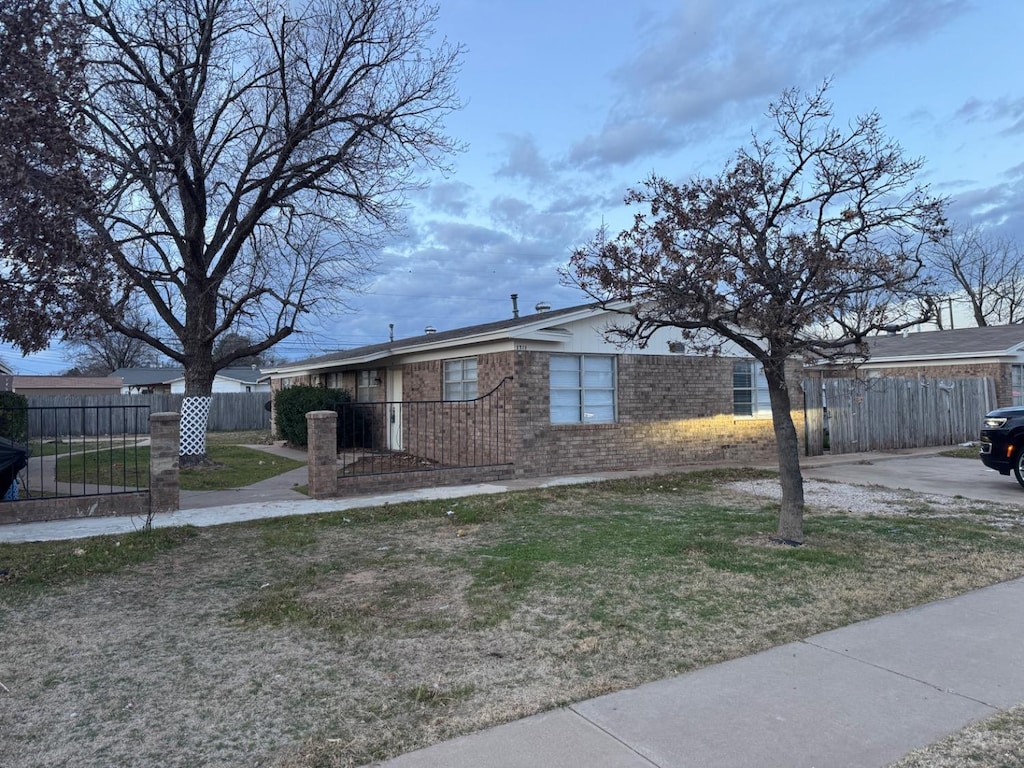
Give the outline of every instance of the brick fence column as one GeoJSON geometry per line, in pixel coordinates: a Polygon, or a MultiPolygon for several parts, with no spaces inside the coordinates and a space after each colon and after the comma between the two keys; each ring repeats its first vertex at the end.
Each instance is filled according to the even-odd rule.
{"type": "Polygon", "coordinates": [[[313,411],[306,414],[308,434],[308,477],[309,495],[316,499],[336,496],[338,487],[337,476],[337,413],[333,411],[313,411]]]}
{"type": "Polygon", "coordinates": [[[175,511],[179,509],[180,497],[179,468],[180,418],[179,413],[152,413],[150,417],[150,496],[151,511],[155,513],[175,511]]]}

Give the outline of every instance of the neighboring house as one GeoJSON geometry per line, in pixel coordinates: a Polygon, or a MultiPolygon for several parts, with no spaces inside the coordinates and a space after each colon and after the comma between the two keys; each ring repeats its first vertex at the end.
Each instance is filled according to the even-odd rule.
{"type": "MultiPolygon", "coordinates": [[[[111,375],[122,377],[124,382],[121,392],[125,394],[160,393],[180,394],[184,392],[184,370],[180,368],[123,368],[116,371],[111,375]]],[[[270,392],[270,386],[267,382],[259,383],[259,379],[262,375],[259,368],[249,366],[223,369],[217,373],[213,383],[212,393],[245,392],[270,392]]]]}
{"type": "MultiPolygon", "coordinates": [[[[868,340],[869,356],[866,361],[850,366],[860,377],[924,375],[933,378],[991,377],[995,382],[997,406],[1024,405],[1024,325],[1006,325],[929,331],[873,337],[868,340]]],[[[834,372],[844,366],[834,365],[823,369],[834,372]]]]}
{"type": "Polygon", "coordinates": [[[26,396],[84,396],[117,395],[121,393],[122,381],[120,377],[56,376],[31,376],[15,375],[11,377],[13,391],[26,396]]]}
{"type": "MultiPolygon", "coordinates": [[[[270,392],[270,386],[269,381],[258,381],[262,378],[266,379],[259,368],[255,366],[227,368],[221,370],[216,374],[212,388],[212,393],[263,392],[270,392]]],[[[185,390],[185,381],[183,371],[181,376],[170,381],[170,391],[174,394],[183,394],[185,390]]]]}
{"type": "MultiPolygon", "coordinates": [[[[298,383],[349,390],[359,404],[374,404],[382,447],[434,461],[501,440],[518,475],[671,465],[703,460],[745,461],[755,454],[763,462],[775,445],[764,377],[752,360],[727,349],[719,356],[688,355],[670,330],[663,331],[644,349],[623,349],[605,340],[603,332],[618,314],[589,304],[367,346],[279,366],[267,371],[274,391],[298,383]],[[493,403],[493,408],[479,410],[480,403],[493,403]],[[442,405],[427,414],[426,405],[442,405]]],[[[793,407],[801,409],[799,365],[794,364],[793,407]]],[[[802,410],[793,414],[801,433],[802,410]]]]}
{"type": "Polygon", "coordinates": [[[13,371],[0,359],[0,392],[7,392],[12,391],[13,387],[12,376],[13,371]]]}
{"type": "Polygon", "coordinates": [[[119,368],[111,374],[114,376],[122,377],[123,383],[120,394],[147,394],[151,393],[170,394],[170,382],[183,375],[183,370],[179,368],[119,368]]]}

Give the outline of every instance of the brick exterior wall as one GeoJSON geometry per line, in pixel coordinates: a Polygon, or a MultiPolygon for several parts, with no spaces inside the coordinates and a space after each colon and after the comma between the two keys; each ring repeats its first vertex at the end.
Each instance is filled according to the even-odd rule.
{"type": "Polygon", "coordinates": [[[308,483],[309,495],[315,499],[327,498],[336,495],[338,486],[337,415],[334,411],[313,411],[306,414],[308,433],[308,483]]]}
{"type": "Polygon", "coordinates": [[[491,353],[476,356],[478,400],[465,402],[443,402],[443,360],[438,360],[406,365],[403,370],[403,410],[402,417],[403,451],[448,466],[508,463],[512,460],[508,417],[511,388],[508,384],[495,391],[507,376],[513,375],[513,353],[491,353]]]}
{"type": "MultiPolygon", "coordinates": [[[[924,376],[930,379],[939,379],[976,378],[989,377],[995,381],[997,407],[1007,407],[1013,404],[1011,377],[1011,365],[1007,363],[964,363],[940,366],[899,367],[869,370],[873,374],[881,376],[902,377],[924,376]]],[[[866,371],[860,371],[858,378],[865,378],[866,371]]]]}
{"type": "Polygon", "coordinates": [[[150,477],[151,509],[155,514],[179,510],[180,500],[179,450],[180,436],[180,414],[173,413],[154,413],[150,415],[151,448],[150,453],[150,477]]]}
{"type": "MultiPolygon", "coordinates": [[[[621,355],[617,357],[617,422],[608,424],[551,425],[549,407],[549,353],[517,352],[513,415],[513,445],[517,474],[527,475],[682,464],[696,461],[743,460],[753,455],[764,461],[774,456],[775,441],[772,420],[733,417],[733,358],[621,355]]],[[[803,418],[800,365],[793,365],[790,378],[796,428],[803,442],[803,418]]]]}
{"type": "Polygon", "coordinates": [[[145,517],[149,514],[150,496],[149,492],[143,491],[114,495],[99,495],[95,496],[31,499],[0,503],[0,524],[6,524],[106,516],[134,516],[145,517]]]}
{"type": "MultiPolygon", "coordinates": [[[[632,355],[616,355],[617,421],[607,424],[550,424],[550,352],[520,351],[477,355],[478,393],[484,397],[510,375],[514,378],[476,410],[472,403],[443,402],[443,360],[414,363],[403,366],[403,448],[406,453],[438,462],[449,469],[340,477],[338,493],[345,494],[520,476],[532,476],[720,461],[771,461],[776,454],[772,419],[733,416],[733,358],[632,355]],[[493,464],[502,466],[457,467],[461,464],[493,464]]],[[[805,375],[798,362],[788,370],[794,422],[801,445],[804,441],[803,399],[800,384],[805,375]]]]}

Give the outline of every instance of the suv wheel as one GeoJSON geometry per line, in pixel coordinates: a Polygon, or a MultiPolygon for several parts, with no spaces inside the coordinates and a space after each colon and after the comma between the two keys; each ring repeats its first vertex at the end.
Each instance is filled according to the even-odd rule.
{"type": "Polygon", "coordinates": [[[1024,488],[1024,445],[1018,445],[1016,448],[1017,457],[1013,465],[1014,474],[1019,484],[1024,488]]]}

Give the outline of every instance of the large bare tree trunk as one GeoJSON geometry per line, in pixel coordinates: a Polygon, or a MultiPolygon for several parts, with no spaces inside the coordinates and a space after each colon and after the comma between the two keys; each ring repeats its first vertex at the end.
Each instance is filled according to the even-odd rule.
{"type": "Polygon", "coordinates": [[[791,410],[792,405],[784,370],[785,360],[764,365],[765,376],[768,381],[782,493],[777,532],[778,538],[786,543],[799,544],[804,543],[803,521],[804,501],[799,442],[791,410]]]}
{"type": "Polygon", "coordinates": [[[206,435],[213,383],[216,372],[213,361],[213,336],[211,332],[216,322],[216,308],[213,299],[217,292],[210,290],[197,290],[192,286],[188,286],[185,291],[191,303],[186,316],[185,331],[182,345],[185,359],[185,396],[182,403],[180,449],[181,463],[185,466],[204,463],[206,457],[206,435]]]}

